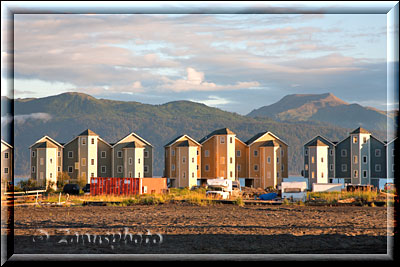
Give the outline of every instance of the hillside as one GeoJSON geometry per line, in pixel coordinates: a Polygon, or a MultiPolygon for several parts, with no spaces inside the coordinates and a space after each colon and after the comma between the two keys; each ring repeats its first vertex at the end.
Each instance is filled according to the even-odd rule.
{"type": "MultiPolygon", "coordinates": [[[[237,134],[241,140],[246,141],[257,133],[268,130],[274,133],[289,144],[289,173],[299,175],[303,162],[301,154],[303,144],[319,133],[334,141],[338,141],[347,136],[349,131],[353,130],[356,126],[346,129],[318,122],[278,122],[268,118],[252,118],[210,107],[203,104],[186,101],[177,101],[159,105],[151,105],[133,102],[118,101],[99,99],[80,93],[67,93],[59,95],[35,99],[15,99],[14,104],[15,119],[14,128],[15,166],[15,177],[29,176],[29,146],[46,134],[61,143],[66,143],[87,128],[91,129],[109,143],[114,143],[131,132],[136,133],[154,145],[154,176],[161,176],[164,168],[164,145],[181,134],[187,134],[197,140],[203,137],[215,129],[227,127],[237,134]]],[[[375,136],[384,140],[385,132],[373,131],[375,136]]],[[[8,99],[2,98],[2,105],[8,99]]]]}
{"type": "Polygon", "coordinates": [[[284,97],[276,103],[253,110],[246,116],[253,117],[265,117],[267,116],[280,121],[315,121],[332,124],[341,127],[348,128],[352,128],[360,126],[372,130],[386,131],[387,119],[390,123],[394,123],[394,116],[390,113],[386,117],[386,112],[370,107],[364,107],[358,104],[350,104],[338,98],[329,92],[324,94],[300,94],[288,95],[284,97]]]}

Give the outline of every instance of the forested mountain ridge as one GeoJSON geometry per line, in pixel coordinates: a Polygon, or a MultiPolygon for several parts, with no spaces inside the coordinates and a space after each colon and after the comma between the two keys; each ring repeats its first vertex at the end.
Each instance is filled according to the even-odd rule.
{"type": "MultiPolygon", "coordinates": [[[[84,130],[91,129],[109,143],[114,143],[130,133],[135,132],[154,146],[154,176],[162,176],[164,167],[164,145],[179,135],[186,134],[198,140],[217,129],[226,127],[236,133],[239,139],[246,141],[256,134],[268,130],[275,134],[289,145],[289,174],[298,175],[303,166],[302,149],[303,144],[319,134],[324,136],[333,141],[338,141],[347,136],[350,131],[358,127],[357,125],[347,129],[315,121],[295,122],[278,122],[270,118],[253,118],[225,111],[202,104],[189,101],[176,101],[158,105],[144,104],[132,101],[119,101],[100,99],[81,93],[66,93],[43,98],[18,99],[14,100],[14,136],[15,158],[15,177],[29,177],[30,164],[29,159],[29,146],[46,134],[60,143],[67,143],[84,130]]],[[[379,140],[384,140],[386,133],[369,129],[379,140]]],[[[2,97],[2,105],[9,100],[2,97]]],[[[2,109],[2,119],[4,114],[2,109]]]]}

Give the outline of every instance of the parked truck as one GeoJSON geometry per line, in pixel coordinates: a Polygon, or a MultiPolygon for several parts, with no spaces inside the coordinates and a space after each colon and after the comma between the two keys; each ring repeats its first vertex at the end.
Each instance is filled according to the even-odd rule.
{"type": "Polygon", "coordinates": [[[207,187],[206,196],[212,196],[216,198],[228,199],[231,196],[232,192],[232,180],[220,178],[216,178],[218,179],[208,179],[207,182],[207,187]]]}

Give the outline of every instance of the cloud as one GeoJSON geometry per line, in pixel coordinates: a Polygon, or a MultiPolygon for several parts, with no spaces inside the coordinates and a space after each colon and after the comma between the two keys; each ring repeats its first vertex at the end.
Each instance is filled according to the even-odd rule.
{"type": "Polygon", "coordinates": [[[253,87],[256,87],[260,85],[259,83],[254,81],[250,82],[238,82],[233,85],[218,85],[212,82],[208,82],[204,81],[205,77],[204,73],[196,70],[193,68],[189,67],[186,69],[187,75],[186,79],[181,79],[173,80],[166,77],[162,77],[162,81],[164,82],[160,87],[177,92],[186,91],[211,91],[234,90],[245,89],[253,87]]]}
{"type": "Polygon", "coordinates": [[[202,100],[188,99],[191,101],[195,102],[202,103],[208,106],[212,106],[217,107],[221,105],[225,105],[230,104],[235,102],[228,99],[213,95],[210,95],[207,100],[202,100]]]}
{"type": "Polygon", "coordinates": [[[9,115],[3,116],[1,118],[1,122],[2,126],[12,122],[13,118],[14,120],[14,122],[18,124],[22,124],[26,122],[28,120],[41,120],[45,122],[49,121],[52,117],[50,114],[46,113],[30,113],[32,114],[15,115],[14,117],[9,115]]]}

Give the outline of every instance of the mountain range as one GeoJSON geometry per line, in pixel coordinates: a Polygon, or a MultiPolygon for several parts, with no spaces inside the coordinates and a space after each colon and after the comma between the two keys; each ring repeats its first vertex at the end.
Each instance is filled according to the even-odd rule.
{"type": "MultiPolygon", "coordinates": [[[[337,106],[333,104],[335,97],[329,93],[325,98],[320,95],[297,95],[286,96],[277,103],[252,112],[247,116],[225,111],[199,103],[188,101],[176,101],[158,105],[145,104],[133,101],[118,101],[103,99],[98,99],[84,93],[65,93],[58,95],[41,98],[31,98],[11,100],[2,96],[2,126],[10,122],[10,118],[14,118],[14,139],[15,177],[29,177],[29,146],[46,134],[60,143],[67,143],[84,130],[91,129],[109,143],[114,143],[130,133],[134,132],[149,142],[154,146],[154,176],[162,176],[164,165],[164,145],[179,135],[186,134],[197,140],[199,140],[216,129],[227,127],[238,135],[239,140],[246,141],[256,134],[267,130],[272,132],[289,144],[289,175],[299,175],[303,165],[302,146],[312,138],[319,134],[324,136],[333,141],[340,141],[352,130],[359,126],[357,120],[345,127],[340,127],[324,120],[323,113],[318,110],[331,109],[331,116],[337,116],[342,120],[344,115],[334,115],[335,108],[339,106],[345,107],[352,106],[336,98],[337,106]],[[15,115],[11,116],[13,106],[15,115]]],[[[381,140],[386,140],[386,132],[382,130],[382,120],[372,127],[363,126],[381,140]]],[[[371,112],[371,109],[365,108],[360,111],[371,112]]]]}
{"type": "Polygon", "coordinates": [[[382,111],[371,107],[365,107],[355,103],[350,104],[329,93],[324,94],[297,94],[287,95],[277,102],[270,105],[261,107],[250,112],[247,116],[255,118],[258,117],[269,117],[279,121],[316,121],[328,123],[341,127],[348,128],[354,128],[354,124],[367,129],[386,131],[387,123],[394,124],[399,113],[382,111]]]}

